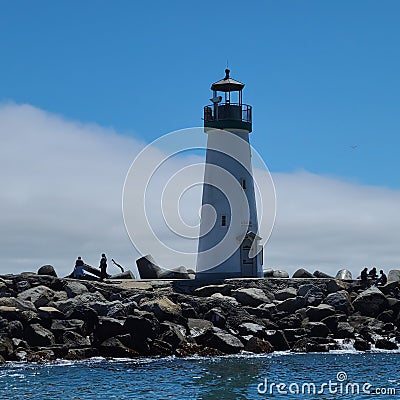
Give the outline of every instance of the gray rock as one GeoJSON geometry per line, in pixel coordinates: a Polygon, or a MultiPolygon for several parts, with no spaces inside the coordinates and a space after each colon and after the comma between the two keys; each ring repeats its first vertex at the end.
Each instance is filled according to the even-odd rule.
{"type": "Polygon", "coordinates": [[[224,313],[221,308],[217,307],[209,310],[204,316],[204,318],[212,322],[214,326],[221,328],[224,328],[226,323],[226,317],[224,313]]]}
{"type": "Polygon", "coordinates": [[[165,322],[161,324],[161,328],[163,331],[161,338],[161,340],[165,342],[171,344],[172,348],[176,348],[183,344],[186,340],[184,333],[185,333],[185,328],[179,325],[169,322],[165,322]]]}
{"type": "Polygon", "coordinates": [[[67,294],[68,298],[74,298],[74,297],[84,293],[89,292],[88,291],[87,287],[83,284],[79,282],[73,281],[68,281],[65,286],[65,290],[67,294]]]}
{"type": "Polygon", "coordinates": [[[233,354],[238,353],[245,348],[240,340],[236,337],[231,334],[227,333],[223,331],[213,331],[208,339],[207,338],[206,345],[209,347],[217,349],[221,351],[226,354],[233,354]]]}
{"type": "Polygon", "coordinates": [[[290,298],[293,298],[297,296],[297,291],[295,288],[290,287],[283,289],[279,290],[274,293],[275,297],[276,300],[281,301],[286,300],[290,298]]]}
{"type": "Polygon", "coordinates": [[[85,323],[84,321],[79,319],[59,320],[56,319],[52,321],[50,330],[57,336],[62,336],[63,333],[67,331],[71,331],[76,332],[82,335],[85,331],[85,323]]]}
{"type": "Polygon", "coordinates": [[[202,297],[209,297],[216,293],[220,293],[225,296],[230,296],[232,288],[233,288],[232,285],[227,284],[224,284],[220,285],[209,285],[198,288],[195,289],[193,293],[194,295],[202,297]]]}
{"type": "Polygon", "coordinates": [[[256,307],[261,304],[266,303],[271,303],[271,296],[267,296],[262,289],[254,288],[240,288],[242,289],[233,290],[232,295],[238,302],[245,306],[249,306],[256,307]]]}
{"type": "Polygon", "coordinates": [[[4,357],[6,360],[13,352],[13,344],[10,338],[9,338],[5,336],[0,336],[0,356],[4,357]]]}
{"type": "Polygon", "coordinates": [[[399,282],[400,280],[400,270],[390,270],[388,274],[388,282],[399,282]]]}
{"type": "Polygon", "coordinates": [[[309,319],[310,321],[315,322],[319,322],[328,317],[334,315],[336,311],[334,307],[330,305],[326,304],[322,304],[320,305],[315,307],[313,306],[307,307],[306,311],[306,315],[309,319]]]}
{"type": "Polygon", "coordinates": [[[299,286],[299,287],[297,291],[297,295],[300,296],[304,297],[308,294],[318,294],[322,293],[322,290],[317,286],[313,284],[306,284],[299,286]]]}
{"type": "Polygon", "coordinates": [[[285,279],[289,278],[289,276],[288,272],[281,270],[274,270],[273,273],[272,277],[274,278],[285,279]]]}
{"type": "Polygon", "coordinates": [[[99,317],[99,324],[95,333],[97,338],[100,343],[107,339],[124,333],[124,321],[108,317],[99,317]]]}
{"type": "Polygon", "coordinates": [[[315,278],[315,276],[313,274],[306,270],[302,268],[300,268],[294,273],[292,277],[295,278],[305,278],[309,279],[311,278],[315,278]]]}
{"type": "Polygon", "coordinates": [[[358,311],[365,316],[376,317],[387,307],[388,303],[387,299],[379,289],[375,287],[372,287],[359,294],[359,296],[353,301],[353,305],[356,311],[358,311]]]}
{"type": "Polygon", "coordinates": [[[88,337],[84,337],[77,333],[73,331],[66,331],[62,336],[62,343],[66,345],[68,347],[74,348],[85,347],[90,347],[91,343],[88,337]]]}
{"type": "Polygon", "coordinates": [[[53,333],[38,324],[33,324],[26,327],[24,331],[24,338],[30,346],[41,346],[45,347],[50,346],[55,344],[55,338],[53,333]]]}
{"type": "Polygon", "coordinates": [[[256,324],[257,323],[244,322],[238,326],[238,331],[241,336],[250,335],[258,337],[263,338],[265,329],[262,325],[256,324]]]}
{"type": "Polygon", "coordinates": [[[320,352],[328,352],[330,348],[326,345],[318,343],[316,340],[309,338],[302,338],[297,341],[293,346],[292,351],[295,352],[303,353],[320,352]]]}
{"type": "Polygon", "coordinates": [[[101,355],[105,357],[120,358],[135,358],[140,354],[134,350],[129,348],[121,343],[121,341],[115,337],[110,337],[102,342],[99,347],[99,351],[101,355]]]}
{"type": "Polygon", "coordinates": [[[217,300],[222,303],[228,303],[232,306],[236,307],[240,305],[239,304],[237,300],[233,297],[229,296],[225,296],[220,293],[213,293],[215,294],[211,295],[210,299],[215,300],[217,300]]]}
{"type": "Polygon", "coordinates": [[[135,338],[139,338],[143,340],[147,338],[155,338],[159,330],[159,326],[156,321],[146,317],[138,315],[131,315],[127,317],[124,323],[124,331],[129,333],[135,337],[135,338]]]}
{"type": "Polygon", "coordinates": [[[42,306],[46,306],[50,302],[54,295],[53,291],[45,286],[38,286],[26,290],[18,294],[17,298],[24,301],[31,301],[37,309],[42,306]]]}
{"type": "Polygon", "coordinates": [[[172,322],[178,318],[182,315],[182,311],[180,305],[174,303],[166,297],[162,297],[157,299],[145,302],[141,304],[141,308],[145,311],[153,313],[160,322],[165,321],[172,321],[172,322]]]}
{"type": "Polygon", "coordinates": [[[346,314],[350,314],[353,310],[353,306],[352,305],[350,296],[348,292],[344,290],[342,290],[337,292],[329,294],[329,295],[325,298],[324,303],[329,305],[333,307],[338,311],[342,312],[346,314]]]}
{"type": "Polygon", "coordinates": [[[287,329],[291,329],[300,328],[302,320],[297,314],[293,315],[290,315],[281,319],[278,319],[276,322],[280,329],[286,330],[287,329]]]}
{"type": "Polygon", "coordinates": [[[57,277],[57,274],[53,266],[49,265],[43,265],[43,266],[39,268],[37,274],[40,275],[46,275],[50,276],[57,277]]]}
{"type": "Polygon", "coordinates": [[[293,313],[298,310],[302,308],[306,305],[306,302],[304,297],[297,297],[295,298],[291,298],[284,301],[276,305],[278,311],[283,311],[287,313],[293,313]]]}
{"type": "Polygon", "coordinates": [[[196,339],[205,335],[211,331],[213,327],[213,325],[210,321],[202,319],[195,319],[189,318],[188,321],[188,328],[192,337],[196,339]]]}
{"type": "Polygon", "coordinates": [[[352,275],[350,271],[346,269],[342,269],[338,271],[335,278],[339,280],[352,280],[352,275]]]}

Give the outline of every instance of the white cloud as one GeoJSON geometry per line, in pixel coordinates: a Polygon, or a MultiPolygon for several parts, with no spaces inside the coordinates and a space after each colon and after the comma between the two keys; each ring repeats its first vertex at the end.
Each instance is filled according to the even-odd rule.
{"type": "MultiPolygon", "coordinates": [[[[68,274],[72,269],[76,256],[81,255],[87,263],[97,266],[102,251],[135,271],[135,260],[138,256],[125,231],[121,208],[122,192],[125,176],[132,161],[144,144],[130,137],[121,135],[112,130],[93,125],[73,122],[28,105],[7,104],[0,106],[0,131],[2,143],[0,150],[0,245],[0,274],[35,270],[41,265],[49,263],[55,266],[60,275],[68,274]]],[[[277,217],[274,231],[265,251],[266,265],[276,268],[281,267],[293,272],[297,267],[306,267],[311,270],[318,269],[333,273],[343,266],[349,266],[355,275],[363,265],[398,266],[398,244],[400,240],[400,192],[378,187],[369,187],[303,172],[291,174],[274,174],[277,194],[277,217]]],[[[182,212],[192,225],[196,220],[190,216],[197,215],[201,199],[193,196],[200,193],[198,189],[186,196],[193,213],[182,212]]],[[[181,239],[173,236],[168,238],[169,231],[163,228],[159,234],[171,243],[181,239]]],[[[174,171],[179,166],[190,164],[190,158],[175,161],[179,164],[168,169],[174,171]]],[[[164,254],[153,254],[154,258],[164,264],[164,254]]],[[[167,260],[180,266],[182,260],[167,260]]],[[[109,271],[117,273],[118,269],[114,268],[109,271]]]]}

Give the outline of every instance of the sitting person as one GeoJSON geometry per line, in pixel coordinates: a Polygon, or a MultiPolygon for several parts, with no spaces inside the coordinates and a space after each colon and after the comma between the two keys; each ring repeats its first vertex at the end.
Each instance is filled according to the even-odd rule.
{"type": "Polygon", "coordinates": [[[366,266],[362,271],[360,276],[363,288],[368,286],[368,269],[366,266]]]}
{"type": "Polygon", "coordinates": [[[382,286],[386,284],[387,282],[387,277],[383,270],[380,270],[380,274],[381,276],[376,280],[375,285],[377,286],[382,285],[382,286]]]}
{"type": "Polygon", "coordinates": [[[85,275],[84,272],[84,268],[83,270],[84,263],[81,257],[78,257],[75,263],[74,271],[73,274],[74,278],[78,279],[83,277],[85,275]]]}
{"type": "Polygon", "coordinates": [[[373,267],[369,272],[368,274],[368,278],[374,281],[379,278],[378,277],[376,267],[373,267]]]}

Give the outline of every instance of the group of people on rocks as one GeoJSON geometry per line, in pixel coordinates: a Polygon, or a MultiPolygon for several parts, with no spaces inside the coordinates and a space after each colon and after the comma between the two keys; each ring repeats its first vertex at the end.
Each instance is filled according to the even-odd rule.
{"type": "Polygon", "coordinates": [[[380,276],[378,277],[377,271],[376,267],[373,267],[368,273],[368,268],[366,267],[362,270],[361,275],[361,281],[367,286],[371,286],[372,284],[376,286],[382,286],[386,284],[387,282],[387,277],[383,270],[380,270],[380,276]]]}
{"type": "MultiPolygon", "coordinates": [[[[83,278],[85,274],[84,269],[85,264],[81,257],[79,256],[76,261],[73,273],[73,277],[77,279],[83,278]]],[[[102,253],[99,266],[100,272],[100,280],[103,281],[108,276],[107,273],[107,261],[106,254],[102,253]]]]}

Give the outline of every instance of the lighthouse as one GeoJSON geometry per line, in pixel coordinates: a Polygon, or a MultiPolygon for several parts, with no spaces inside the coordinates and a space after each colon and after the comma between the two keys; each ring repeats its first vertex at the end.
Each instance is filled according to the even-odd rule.
{"type": "Polygon", "coordinates": [[[225,78],[212,84],[211,89],[213,93],[209,105],[204,107],[204,131],[207,135],[206,162],[204,172],[200,228],[196,269],[196,280],[217,280],[231,278],[262,277],[263,252],[260,243],[261,238],[258,234],[258,225],[255,192],[251,160],[251,149],[248,136],[252,130],[252,106],[243,103],[243,91],[245,84],[231,78],[229,69],[225,69],[225,78]]]}

